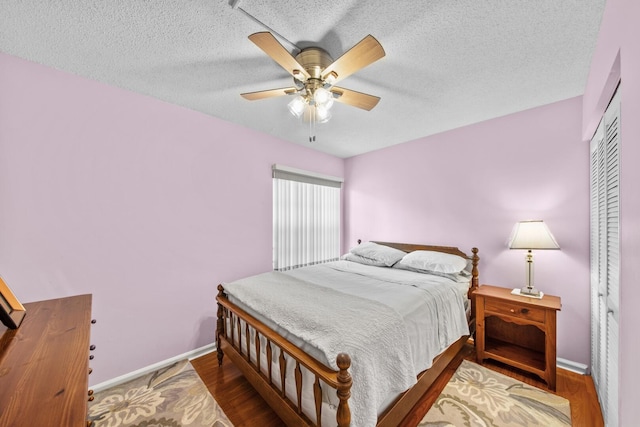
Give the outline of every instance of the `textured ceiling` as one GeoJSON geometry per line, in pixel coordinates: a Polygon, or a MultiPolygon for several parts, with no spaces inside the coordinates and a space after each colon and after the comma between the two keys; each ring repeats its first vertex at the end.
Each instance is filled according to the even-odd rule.
{"type": "MultiPolygon", "coordinates": [[[[342,157],[351,156],[583,94],[605,0],[476,0],[386,1],[326,0],[322,2],[302,0],[240,0],[234,9],[227,0],[1,0],[0,5],[0,50],[12,55],[173,103],[342,157]],[[317,142],[308,143],[309,128],[287,112],[288,96],[248,102],[239,93],[291,86],[291,77],[246,37],[265,28],[245,14],[250,14],[299,47],[320,46],[336,59],[369,33],[379,40],[387,56],[340,82],[340,86],[382,97],[378,106],[369,112],[336,102],[331,121],[316,128],[317,142]]],[[[282,44],[295,55],[294,48],[282,40],[282,44]]]]}

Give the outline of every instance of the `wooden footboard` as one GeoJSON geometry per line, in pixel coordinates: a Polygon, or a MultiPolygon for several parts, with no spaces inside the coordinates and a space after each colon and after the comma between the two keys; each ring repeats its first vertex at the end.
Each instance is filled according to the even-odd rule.
{"type": "Polygon", "coordinates": [[[220,366],[226,353],[229,357],[264,399],[288,426],[322,426],[322,392],[321,381],[335,390],[339,400],[336,417],[338,427],[350,426],[351,416],[348,402],[352,383],[351,375],[348,370],[351,364],[350,356],[341,352],[336,359],[339,370],[335,372],[301,350],[260,321],[228,300],[222,285],[218,285],[218,301],[217,321],[217,355],[220,366]],[[302,395],[303,379],[301,367],[306,368],[315,378],[313,386],[316,421],[315,423],[302,412],[302,395]],[[284,353],[295,362],[296,401],[292,401],[286,394],[286,360],[284,353]],[[261,337],[265,339],[267,344],[265,349],[267,369],[266,375],[261,369],[261,337]],[[273,352],[279,353],[277,374],[272,371],[273,352]],[[278,375],[281,385],[280,389],[274,382],[274,375],[278,375]],[[251,352],[252,345],[254,349],[254,358],[252,361],[251,352]]]}
{"type": "MultiPolygon", "coordinates": [[[[338,355],[336,360],[339,370],[335,371],[329,368],[291,343],[262,322],[228,300],[223,286],[219,284],[217,299],[217,357],[221,366],[225,353],[243,373],[246,378],[284,422],[287,426],[322,426],[323,383],[335,390],[339,400],[336,416],[337,427],[345,427],[350,425],[351,419],[349,400],[351,393],[352,380],[349,370],[351,363],[349,355],[342,353],[338,355]],[[303,382],[302,367],[309,371],[314,379],[312,385],[315,410],[315,422],[302,412],[302,394],[303,382]],[[295,396],[292,400],[286,393],[286,375],[287,363],[295,363],[295,396]],[[278,355],[276,372],[272,372],[272,365],[274,354],[278,355]],[[274,381],[275,377],[279,379],[281,388],[274,381]],[[260,360],[264,351],[266,360],[260,360]],[[262,342],[266,342],[265,348],[261,348],[262,342]],[[266,369],[260,369],[266,361],[266,369]]],[[[435,358],[431,368],[419,374],[415,385],[397,398],[393,404],[379,417],[377,425],[381,427],[398,426],[453,359],[462,349],[469,336],[463,336],[442,353],[435,358]]],[[[473,255],[468,258],[472,263],[472,278],[468,295],[471,300],[471,318],[468,324],[472,334],[475,329],[475,297],[472,292],[478,287],[478,248],[472,248],[473,255]]],[[[457,248],[377,242],[409,252],[413,250],[434,250],[467,256],[457,248]]]]}

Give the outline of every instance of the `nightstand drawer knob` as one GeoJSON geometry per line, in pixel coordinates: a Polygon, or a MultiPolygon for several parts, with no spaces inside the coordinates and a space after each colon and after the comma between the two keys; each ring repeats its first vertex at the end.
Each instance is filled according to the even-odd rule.
{"type": "Polygon", "coordinates": [[[530,310],[526,308],[522,308],[524,309],[521,309],[521,313],[523,314],[527,314],[529,311],[530,310]]]}

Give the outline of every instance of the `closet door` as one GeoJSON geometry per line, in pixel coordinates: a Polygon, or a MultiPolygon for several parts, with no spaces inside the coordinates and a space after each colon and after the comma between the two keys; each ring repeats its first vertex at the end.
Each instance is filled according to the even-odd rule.
{"type": "Polygon", "coordinates": [[[604,381],[604,377],[602,368],[606,359],[606,346],[601,345],[601,337],[607,337],[603,329],[604,323],[600,320],[604,318],[602,310],[606,310],[605,305],[601,304],[606,291],[604,287],[606,283],[601,280],[601,258],[605,259],[601,254],[600,223],[599,218],[604,215],[604,203],[600,203],[603,192],[601,187],[604,183],[604,169],[601,164],[604,160],[603,151],[605,147],[603,125],[601,121],[594,136],[591,141],[590,186],[590,259],[591,285],[591,374],[597,390],[604,381]]]}
{"type": "Polygon", "coordinates": [[[607,426],[618,426],[618,369],[619,325],[618,321],[619,309],[619,158],[620,140],[619,136],[620,112],[619,96],[615,94],[591,142],[591,295],[592,315],[591,324],[592,346],[591,352],[592,366],[592,373],[607,426]]]}

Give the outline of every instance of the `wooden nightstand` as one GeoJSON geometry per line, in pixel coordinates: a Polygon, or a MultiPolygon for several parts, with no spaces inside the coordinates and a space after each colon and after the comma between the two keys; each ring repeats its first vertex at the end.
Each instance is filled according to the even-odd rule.
{"type": "Polygon", "coordinates": [[[556,312],[561,309],[561,301],[559,297],[545,294],[542,299],[533,298],[511,294],[512,289],[486,285],[482,285],[473,293],[476,297],[476,319],[477,325],[475,341],[478,362],[482,363],[485,359],[490,358],[537,375],[543,379],[551,390],[556,390],[556,312]]]}

